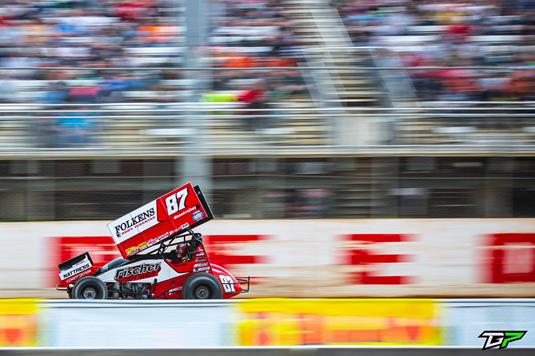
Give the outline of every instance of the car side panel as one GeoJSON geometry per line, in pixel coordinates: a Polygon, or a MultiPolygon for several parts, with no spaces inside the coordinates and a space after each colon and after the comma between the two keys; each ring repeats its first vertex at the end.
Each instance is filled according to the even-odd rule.
{"type": "Polygon", "coordinates": [[[211,273],[218,279],[221,284],[223,288],[223,293],[224,291],[223,298],[226,299],[231,298],[241,293],[243,289],[236,279],[234,275],[232,275],[229,271],[222,267],[216,264],[211,264],[211,273]]]}
{"type": "Polygon", "coordinates": [[[153,283],[156,278],[158,283],[188,274],[187,272],[178,272],[171,268],[165,260],[161,259],[147,259],[145,260],[135,261],[131,263],[124,265],[101,274],[96,277],[105,282],[124,282],[147,283],[153,283]]]}

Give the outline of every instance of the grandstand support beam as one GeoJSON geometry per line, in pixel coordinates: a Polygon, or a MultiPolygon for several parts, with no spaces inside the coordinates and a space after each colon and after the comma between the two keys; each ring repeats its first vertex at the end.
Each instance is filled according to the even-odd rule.
{"type": "MultiPolygon", "coordinates": [[[[206,197],[210,201],[212,188],[211,179],[211,159],[206,155],[201,153],[203,147],[209,147],[207,131],[207,117],[204,112],[190,111],[186,113],[187,127],[192,129],[193,134],[187,139],[186,152],[182,159],[177,159],[177,179],[182,182],[188,181],[201,186],[206,197]]],[[[185,61],[186,67],[210,67],[209,54],[206,50],[209,38],[209,22],[210,18],[209,5],[209,0],[185,0],[185,61]]],[[[185,77],[191,81],[191,91],[190,102],[199,103],[203,94],[211,90],[211,71],[185,71],[185,77]]]]}
{"type": "Polygon", "coordinates": [[[379,141],[377,128],[373,120],[364,113],[356,115],[350,115],[345,109],[349,107],[355,98],[352,92],[356,89],[348,89],[347,85],[342,83],[349,81],[359,82],[368,75],[355,74],[359,71],[354,69],[347,71],[341,70],[340,67],[355,68],[359,63],[368,58],[368,52],[356,52],[355,48],[344,24],[337,11],[333,8],[328,0],[314,0],[307,2],[295,0],[287,0],[301,7],[302,13],[309,13],[310,19],[314,24],[313,29],[317,44],[313,47],[307,48],[304,52],[307,61],[313,61],[314,66],[323,67],[321,71],[314,71],[316,80],[320,82],[319,89],[325,99],[328,108],[334,108],[338,111],[331,121],[333,143],[345,146],[361,146],[377,144],[379,141]]]}

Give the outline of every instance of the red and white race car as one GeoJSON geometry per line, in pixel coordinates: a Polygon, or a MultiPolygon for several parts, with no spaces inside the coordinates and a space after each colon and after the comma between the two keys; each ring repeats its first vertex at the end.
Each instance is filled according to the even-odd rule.
{"type": "Polygon", "coordinates": [[[61,283],[56,289],[66,290],[71,299],[124,299],[128,298],[141,299],[213,299],[230,298],[249,290],[249,278],[236,278],[228,271],[222,267],[211,263],[202,241],[201,234],[192,232],[192,228],[211,220],[213,216],[198,186],[194,187],[188,183],[114,221],[108,226],[123,258],[114,259],[99,269],[95,268],[90,256],[87,252],[59,265],[61,283]]]}

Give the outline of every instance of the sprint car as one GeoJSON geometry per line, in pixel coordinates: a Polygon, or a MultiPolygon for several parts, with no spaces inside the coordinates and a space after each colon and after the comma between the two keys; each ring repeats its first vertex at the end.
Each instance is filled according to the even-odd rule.
{"type": "Polygon", "coordinates": [[[89,253],[79,255],[59,265],[59,276],[61,281],[55,289],[67,291],[69,297],[73,299],[226,299],[249,291],[250,278],[237,278],[224,268],[216,264],[211,263],[200,233],[193,232],[193,228],[212,219],[213,216],[198,186],[194,187],[189,183],[108,224],[109,229],[122,256],[111,261],[100,268],[96,268],[89,253]]]}

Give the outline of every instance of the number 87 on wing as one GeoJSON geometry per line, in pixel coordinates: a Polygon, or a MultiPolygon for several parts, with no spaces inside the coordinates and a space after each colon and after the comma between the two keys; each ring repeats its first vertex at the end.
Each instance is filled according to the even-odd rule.
{"type": "Polygon", "coordinates": [[[168,215],[174,214],[184,209],[185,207],[186,199],[189,193],[188,191],[188,187],[179,190],[175,193],[174,191],[168,196],[164,199],[168,215]]]}

